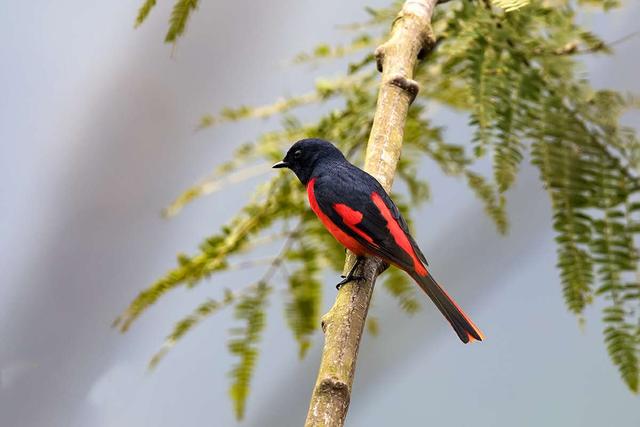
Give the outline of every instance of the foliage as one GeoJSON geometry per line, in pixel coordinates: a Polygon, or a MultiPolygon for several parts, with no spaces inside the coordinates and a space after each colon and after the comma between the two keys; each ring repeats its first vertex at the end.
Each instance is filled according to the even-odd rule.
{"type": "Polygon", "coordinates": [[[508,12],[514,11],[527,5],[530,3],[530,0],[492,0],[492,3],[508,12]]]}
{"type": "Polygon", "coordinates": [[[151,10],[156,4],[156,0],[145,0],[144,4],[140,7],[138,14],[136,18],[135,25],[137,27],[140,25],[145,21],[149,14],[151,10]]]}
{"type": "MultiPolygon", "coordinates": [[[[626,385],[638,392],[640,347],[640,287],[636,271],[638,266],[637,235],[640,231],[637,170],[640,150],[634,131],[619,124],[622,114],[639,104],[633,97],[608,90],[594,90],[582,75],[578,54],[610,53],[612,47],[575,21],[582,4],[608,9],[619,5],[613,0],[553,1],[493,1],[493,5],[511,10],[528,3],[527,7],[508,14],[487,2],[455,1],[437,6],[433,26],[439,38],[435,48],[417,68],[415,78],[423,88],[410,109],[405,131],[405,144],[397,176],[412,205],[423,203],[429,196],[429,186],[417,173],[424,157],[431,159],[444,173],[465,181],[481,202],[501,233],[508,230],[505,193],[514,185],[522,161],[528,159],[540,172],[540,179],[551,200],[561,282],[567,307],[579,317],[595,299],[607,300],[603,318],[606,346],[626,385]],[[474,137],[469,145],[446,143],[443,129],[429,121],[427,110],[437,104],[467,118],[474,137]],[[482,162],[494,165],[491,177],[479,172],[482,162]]],[[[279,173],[258,189],[252,201],[216,234],[204,240],[195,255],[178,255],[178,265],[138,295],[116,323],[123,331],[162,296],[175,287],[196,285],[213,275],[234,268],[233,261],[261,246],[283,245],[257,286],[233,290],[219,304],[210,300],[177,324],[161,351],[161,355],[198,322],[224,306],[235,304],[236,317],[247,324],[243,330],[234,330],[230,350],[241,359],[232,374],[232,393],[238,417],[242,415],[258,351],[257,344],[264,321],[264,310],[268,290],[277,286],[276,271],[287,277],[285,317],[303,357],[317,328],[323,289],[319,276],[325,266],[340,272],[344,261],[343,251],[307,209],[304,194],[290,175],[279,173]]],[[[277,116],[283,121],[280,129],[262,134],[253,142],[239,147],[233,159],[217,168],[214,173],[185,192],[164,212],[171,216],[192,200],[263,172],[296,140],[311,135],[336,142],[355,164],[361,164],[376,102],[378,79],[372,53],[399,7],[395,4],[386,9],[368,9],[370,20],[349,26],[354,35],[352,42],[338,46],[321,45],[296,57],[294,63],[305,64],[345,57],[352,58],[344,76],[318,80],[310,93],[280,99],[270,105],[223,110],[219,115],[205,115],[199,124],[202,129],[228,122],[277,116]],[[316,121],[302,122],[295,115],[297,108],[313,104],[326,106],[316,121]]],[[[406,277],[393,270],[386,274],[385,286],[409,314],[420,306],[406,277]]],[[[179,1],[174,9],[175,40],[197,2],[179,1]]],[[[136,22],[141,23],[156,2],[147,0],[136,22]]],[[[373,317],[367,329],[379,330],[373,317]]]]}
{"type": "Polygon", "coordinates": [[[170,17],[170,26],[165,38],[165,43],[173,43],[185,32],[186,24],[192,11],[196,9],[198,5],[198,0],[178,0],[175,4],[170,17]]]}
{"type": "Polygon", "coordinates": [[[310,337],[315,331],[320,319],[321,283],[318,276],[320,270],[317,262],[320,258],[318,253],[319,247],[308,244],[303,240],[298,240],[298,250],[290,250],[286,255],[287,261],[300,263],[300,267],[289,276],[289,292],[285,313],[287,321],[299,345],[299,357],[304,357],[311,344],[310,337]]]}
{"type": "Polygon", "coordinates": [[[192,314],[184,318],[175,324],[173,331],[169,334],[160,350],[154,355],[149,363],[153,369],[173,346],[196,325],[218,311],[234,302],[236,298],[234,294],[229,290],[225,290],[224,299],[220,302],[216,301],[212,299],[208,299],[197,307],[192,314]]]}
{"type": "MultiPolygon", "coordinates": [[[[179,37],[183,35],[188,21],[192,12],[198,7],[199,0],[176,0],[173,7],[169,22],[169,28],[165,37],[165,43],[175,43],[179,37]]],[[[135,26],[137,27],[143,23],[147,18],[152,10],[156,5],[156,0],[145,0],[145,1],[140,8],[135,21],[135,26]]]]}
{"type": "Polygon", "coordinates": [[[248,395],[251,378],[253,374],[258,353],[257,344],[260,339],[260,334],[264,328],[265,318],[265,306],[270,287],[261,281],[248,295],[243,296],[235,307],[235,317],[239,320],[245,321],[247,325],[243,328],[234,328],[230,330],[232,337],[228,345],[229,351],[240,359],[233,368],[230,374],[232,381],[230,392],[237,418],[241,419],[244,415],[246,400],[248,395]]]}

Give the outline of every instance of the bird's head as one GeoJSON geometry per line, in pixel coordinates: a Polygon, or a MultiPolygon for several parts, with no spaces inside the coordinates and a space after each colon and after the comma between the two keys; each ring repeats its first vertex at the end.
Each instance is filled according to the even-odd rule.
{"type": "Polygon", "coordinates": [[[314,174],[314,170],[318,167],[333,161],[345,161],[343,154],[330,142],[320,139],[303,139],[295,143],[289,150],[283,160],[273,165],[273,168],[287,168],[293,171],[302,183],[305,186],[314,174]]]}

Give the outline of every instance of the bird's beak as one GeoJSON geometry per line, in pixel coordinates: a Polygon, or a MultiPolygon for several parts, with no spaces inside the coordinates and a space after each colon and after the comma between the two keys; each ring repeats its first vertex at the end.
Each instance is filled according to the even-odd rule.
{"type": "Polygon", "coordinates": [[[284,161],[281,161],[276,163],[271,167],[274,168],[285,168],[289,166],[289,164],[288,163],[284,161]]]}

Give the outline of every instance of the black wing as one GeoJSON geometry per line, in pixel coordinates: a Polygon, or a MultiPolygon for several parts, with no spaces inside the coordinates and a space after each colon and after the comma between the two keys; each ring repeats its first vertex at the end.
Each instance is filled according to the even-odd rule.
{"type": "Polygon", "coordinates": [[[356,240],[371,252],[405,269],[414,268],[414,261],[410,254],[399,245],[390,230],[388,221],[372,198],[373,193],[378,194],[394,220],[408,239],[418,259],[426,265],[427,261],[409,232],[407,224],[396,206],[376,179],[367,173],[349,164],[350,167],[343,167],[326,177],[320,176],[315,183],[315,196],[321,210],[338,226],[345,232],[356,240]],[[357,224],[349,224],[336,208],[337,204],[342,204],[363,215],[357,224]],[[356,227],[361,233],[356,232],[352,227],[356,227]]]}

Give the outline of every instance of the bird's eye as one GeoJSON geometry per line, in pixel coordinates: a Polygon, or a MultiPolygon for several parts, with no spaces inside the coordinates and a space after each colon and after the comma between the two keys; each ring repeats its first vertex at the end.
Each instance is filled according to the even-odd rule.
{"type": "Polygon", "coordinates": [[[299,159],[302,155],[302,150],[296,150],[293,154],[294,159],[299,159]]]}

